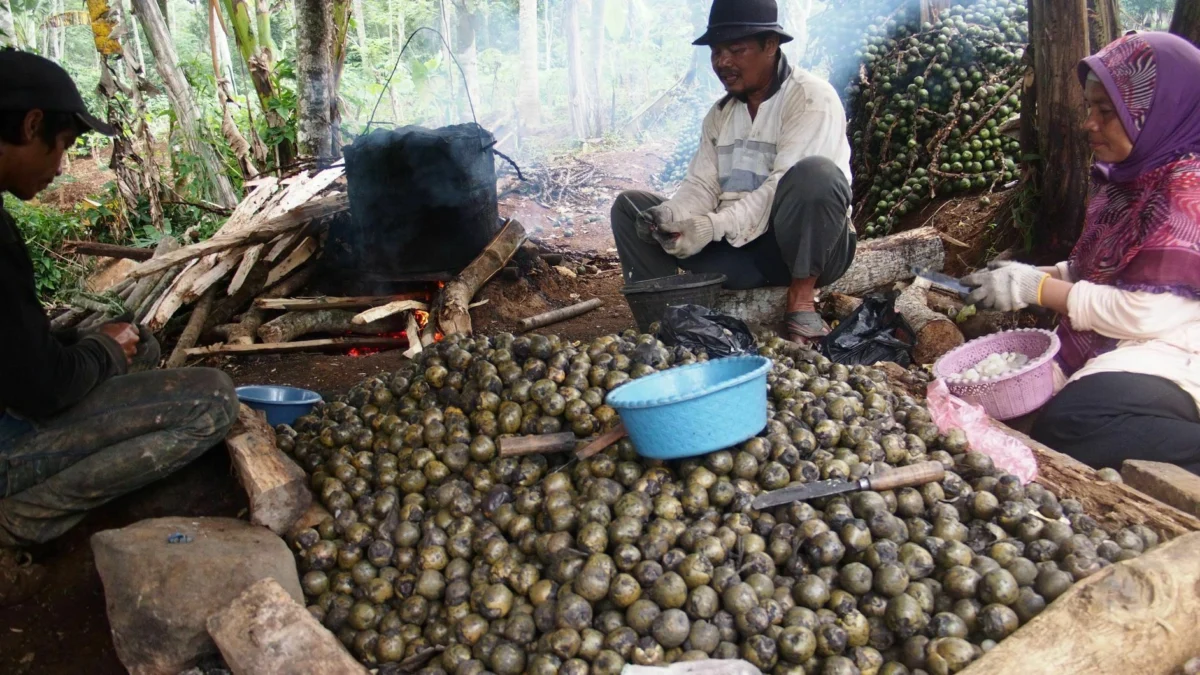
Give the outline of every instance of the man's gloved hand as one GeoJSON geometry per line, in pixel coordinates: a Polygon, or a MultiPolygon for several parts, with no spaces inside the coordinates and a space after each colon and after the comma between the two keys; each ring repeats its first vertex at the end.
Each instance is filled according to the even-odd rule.
{"type": "Polygon", "coordinates": [[[138,348],[131,361],[128,373],[132,373],[153,370],[159,367],[162,358],[161,347],[153,333],[149,328],[141,324],[136,324],[139,335],[138,348]]]}
{"type": "Polygon", "coordinates": [[[1004,311],[1016,311],[1038,303],[1042,284],[1051,276],[1034,267],[1010,261],[994,261],[986,271],[977,272],[961,279],[962,283],[975,289],[966,299],[966,304],[973,304],[980,308],[1004,311]]]}
{"type": "Polygon", "coordinates": [[[659,225],[656,236],[664,251],[673,256],[682,259],[686,259],[697,254],[714,239],[713,225],[711,219],[707,216],[698,216],[685,221],[671,222],[659,225]]]}
{"type": "Polygon", "coordinates": [[[673,220],[674,216],[670,209],[664,204],[647,209],[638,215],[635,222],[637,237],[645,243],[658,243],[653,233],[665,224],[673,220]]]}

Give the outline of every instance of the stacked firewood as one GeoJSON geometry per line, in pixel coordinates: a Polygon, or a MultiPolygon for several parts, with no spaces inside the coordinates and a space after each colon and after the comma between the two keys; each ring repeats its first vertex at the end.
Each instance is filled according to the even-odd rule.
{"type": "Polygon", "coordinates": [[[312,281],[328,218],[349,209],[342,164],[325,169],[284,178],[264,177],[247,184],[247,194],[218,232],[208,240],[182,247],[168,237],[153,252],[79,242],[75,252],[96,255],[111,255],[144,260],[105,292],[104,301],[83,296],[72,299],[73,308],[55,319],[55,328],[87,328],[112,319],[135,321],[161,334],[173,317],[191,311],[166,366],[183,366],[188,357],[218,354],[282,353],[299,351],[395,348],[405,346],[414,354],[432,342],[438,333],[471,333],[470,301],[481,286],[505,266],[526,238],[518,222],[510,221],[473,263],[446,283],[403,295],[363,297],[299,297],[312,281]],[[313,340],[300,338],[316,334],[337,336],[313,340]]]}

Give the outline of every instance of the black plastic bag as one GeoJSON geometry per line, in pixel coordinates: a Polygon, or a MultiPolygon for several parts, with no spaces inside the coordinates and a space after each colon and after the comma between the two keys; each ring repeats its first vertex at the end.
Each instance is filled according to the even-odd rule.
{"type": "Polygon", "coordinates": [[[896,295],[886,295],[873,295],[866,298],[857,310],[820,342],[820,352],[833,361],[846,365],[871,365],[883,361],[890,361],[906,367],[911,364],[913,348],[916,342],[915,333],[895,308],[896,295]]]}
{"type": "Polygon", "coordinates": [[[667,346],[681,346],[693,350],[704,349],[710,357],[715,358],[754,352],[756,348],[756,341],[746,324],[738,319],[716,313],[706,307],[694,305],[667,306],[661,321],[657,336],[667,346]]]}

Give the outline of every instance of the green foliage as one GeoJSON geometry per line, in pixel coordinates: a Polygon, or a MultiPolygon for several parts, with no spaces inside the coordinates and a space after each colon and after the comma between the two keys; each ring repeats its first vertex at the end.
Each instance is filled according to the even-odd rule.
{"type": "Polygon", "coordinates": [[[69,290],[75,286],[84,270],[81,265],[63,257],[56,252],[66,240],[82,238],[88,230],[74,214],[66,213],[47,205],[33,205],[9,197],[5,202],[5,207],[14,218],[26,244],[33,264],[37,291],[43,301],[50,301],[59,293],[69,290]]]}

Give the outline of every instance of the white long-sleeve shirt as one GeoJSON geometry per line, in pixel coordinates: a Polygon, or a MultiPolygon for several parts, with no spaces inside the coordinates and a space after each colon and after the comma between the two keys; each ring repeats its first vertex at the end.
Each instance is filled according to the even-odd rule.
{"type": "Polygon", "coordinates": [[[788,70],[785,60],[779,68],[786,77],[779,91],[761,104],[753,120],[746,103],[729,97],[714,105],[703,122],[701,142],[684,181],[676,194],[666,203],[676,222],[707,215],[712,220],[714,241],[724,240],[739,248],[762,235],[767,229],[778,183],[785,173],[803,158],[822,155],[835,162],[849,180],[851,151],[847,136],[847,116],[834,88],[827,82],[801,69],[788,70]]]}
{"type": "Polygon", "coordinates": [[[1064,385],[1089,375],[1105,372],[1122,372],[1152,375],[1171,381],[1193,397],[1200,410],[1200,302],[1171,294],[1127,291],[1113,287],[1085,282],[1076,282],[1068,295],[1068,315],[1075,329],[1089,330],[1119,341],[1116,349],[1091,359],[1068,380],[1060,381],[1064,385]]]}

